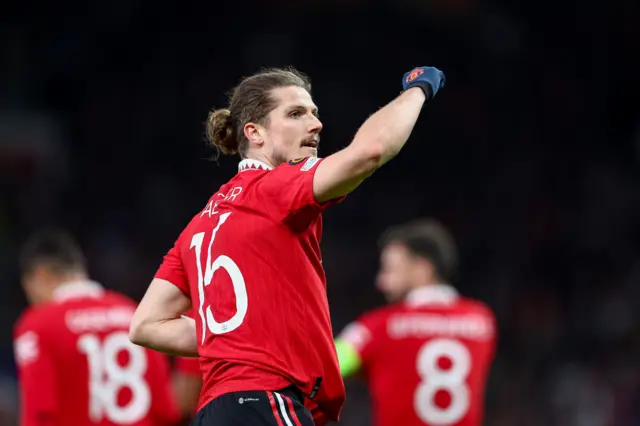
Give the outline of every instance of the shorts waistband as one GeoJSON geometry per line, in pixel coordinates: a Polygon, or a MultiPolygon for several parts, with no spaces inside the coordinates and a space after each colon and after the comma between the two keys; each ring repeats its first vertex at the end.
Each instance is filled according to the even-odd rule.
{"type": "Polygon", "coordinates": [[[305,400],[303,392],[298,388],[294,385],[291,385],[279,390],[274,391],[292,398],[295,398],[299,403],[304,405],[304,400],[305,400]]]}

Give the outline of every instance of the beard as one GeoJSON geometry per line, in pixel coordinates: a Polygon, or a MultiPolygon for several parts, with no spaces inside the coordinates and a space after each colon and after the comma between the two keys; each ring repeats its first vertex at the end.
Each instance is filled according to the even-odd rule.
{"type": "Polygon", "coordinates": [[[279,165],[287,162],[290,160],[283,150],[281,150],[276,147],[275,146],[272,152],[271,159],[273,162],[273,166],[277,167],[279,165]]]}

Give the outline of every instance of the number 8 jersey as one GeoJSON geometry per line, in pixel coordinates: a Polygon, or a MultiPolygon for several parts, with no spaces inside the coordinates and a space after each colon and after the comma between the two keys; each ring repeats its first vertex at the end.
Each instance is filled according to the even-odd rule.
{"type": "Polygon", "coordinates": [[[203,209],[194,216],[165,257],[155,277],[173,283],[192,300],[203,382],[199,404],[200,408],[218,396],[235,391],[262,390],[278,390],[294,384],[306,395],[308,408],[317,416],[317,423],[337,419],[345,397],[334,345],[319,244],[322,230],[322,211],[339,200],[318,205],[313,194],[313,176],[321,159],[311,157],[288,162],[273,169],[262,162],[247,159],[240,162],[238,174],[216,192],[203,209]]]}
{"type": "Polygon", "coordinates": [[[436,285],[413,290],[403,302],[377,309],[365,314],[344,329],[338,340],[347,344],[359,354],[360,369],[367,381],[373,405],[373,416],[376,426],[482,426],[485,385],[494,353],[496,337],[495,320],[492,311],[481,302],[461,297],[449,285],[436,285]]]}

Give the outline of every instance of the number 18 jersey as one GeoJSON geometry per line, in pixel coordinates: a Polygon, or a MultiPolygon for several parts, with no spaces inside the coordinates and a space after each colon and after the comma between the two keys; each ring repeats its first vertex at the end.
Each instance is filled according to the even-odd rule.
{"type": "Polygon", "coordinates": [[[496,335],[494,316],[489,308],[480,302],[462,297],[450,286],[438,285],[414,290],[405,301],[366,313],[345,329],[339,338],[357,350],[361,360],[362,372],[367,380],[373,407],[373,418],[377,426],[482,426],[485,384],[493,357],[496,335]]]}
{"type": "Polygon", "coordinates": [[[129,341],[128,330],[136,305],[133,301],[123,295],[106,290],[95,282],[77,282],[60,285],[55,291],[53,302],[28,308],[16,323],[14,344],[20,391],[20,426],[173,426],[181,419],[171,389],[169,360],[163,354],[134,345],[129,341]]]}

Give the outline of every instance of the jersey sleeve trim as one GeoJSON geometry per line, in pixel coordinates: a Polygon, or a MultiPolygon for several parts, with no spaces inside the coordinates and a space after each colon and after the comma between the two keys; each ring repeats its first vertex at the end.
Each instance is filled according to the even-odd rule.
{"type": "Polygon", "coordinates": [[[327,208],[343,201],[346,195],[330,200],[321,203],[317,201],[313,192],[313,180],[317,171],[317,167],[325,158],[308,157],[305,162],[300,165],[299,168],[301,172],[310,171],[312,176],[309,180],[309,188],[310,198],[315,207],[322,211],[327,208]]]}

